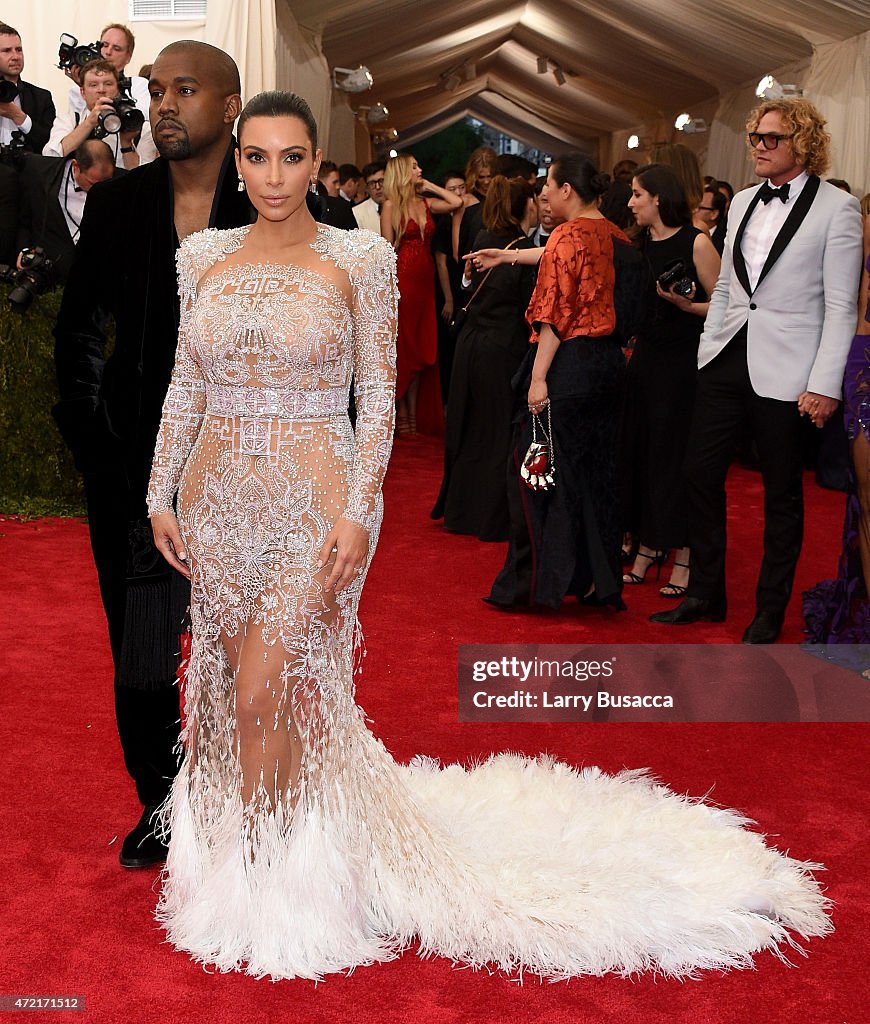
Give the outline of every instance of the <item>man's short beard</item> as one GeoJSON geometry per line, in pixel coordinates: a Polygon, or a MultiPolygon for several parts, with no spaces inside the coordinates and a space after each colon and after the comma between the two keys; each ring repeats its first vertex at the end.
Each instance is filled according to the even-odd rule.
{"type": "Polygon", "coordinates": [[[192,149],[189,137],[185,134],[174,139],[168,140],[162,140],[154,139],[155,145],[161,157],[168,160],[184,160],[192,157],[192,149]]]}

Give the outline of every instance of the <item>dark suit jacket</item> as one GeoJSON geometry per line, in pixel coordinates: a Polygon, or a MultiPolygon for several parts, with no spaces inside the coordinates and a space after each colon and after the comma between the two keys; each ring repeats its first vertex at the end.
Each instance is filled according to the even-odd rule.
{"type": "Polygon", "coordinates": [[[25,148],[32,153],[40,154],[48,141],[56,113],[52,97],[49,91],[19,79],[18,86],[22,110],[31,117],[32,123],[31,131],[25,136],[25,148]]]}
{"type": "MultiPolygon", "coordinates": [[[[52,284],[64,284],[69,274],[75,253],[75,245],[69,231],[58,196],[64,176],[70,173],[71,158],[47,157],[26,153],[19,173],[20,187],[20,203],[17,232],[16,253],[26,247],[41,246],[54,264],[52,284]]],[[[123,169],[116,168],[115,177],[125,174],[123,169]]],[[[75,183],[70,179],[70,192],[75,183]]]]}
{"type": "MultiPolygon", "coordinates": [[[[169,164],[161,158],[120,177],[94,186],[89,194],[75,256],[55,328],[55,350],[60,400],[52,412],[80,470],[93,476],[124,470],[129,491],[129,518],[143,517],[149,472],[163,403],[174,363],[179,321],[179,305],[175,259],[177,247],[169,164]],[[106,358],[107,340],[104,326],[109,316],[115,321],[115,340],[112,354],[106,358]],[[113,238],[120,227],[125,244],[120,252],[113,238]]],[[[243,226],[254,219],[246,193],[239,193],[231,146],[220,175],[209,224],[222,229],[243,226]]]]}
{"type": "Polygon", "coordinates": [[[351,203],[342,197],[335,197],[321,196],[322,222],[329,225],[347,230],[357,229],[358,225],[353,214],[353,207],[351,203]]]}
{"type": "Polygon", "coordinates": [[[13,263],[18,252],[15,248],[19,206],[19,183],[18,176],[14,168],[6,164],[0,164],[0,263],[7,264],[13,263]]]}

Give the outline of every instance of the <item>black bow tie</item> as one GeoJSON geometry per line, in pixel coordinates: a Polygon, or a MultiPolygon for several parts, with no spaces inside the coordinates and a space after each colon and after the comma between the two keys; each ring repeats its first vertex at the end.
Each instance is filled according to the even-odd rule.
{"type": "Polygon", "coordinates": [[[759,190],[759,195],[760,199],[765,205],[775,198],[779,198],[783,203],[787,203],[790,187],[790,183],[786,183],[777,188],[772,188],[768,183],[764,183],[759,190]]]}

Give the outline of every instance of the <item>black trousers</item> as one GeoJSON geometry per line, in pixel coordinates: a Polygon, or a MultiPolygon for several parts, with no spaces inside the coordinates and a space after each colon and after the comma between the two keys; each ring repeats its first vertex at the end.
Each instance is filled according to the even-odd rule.
{"type": "Polygon", "coordinates": [[[744,326],[710,364],[699,371],[696,398],[685,467],[689,507],[689,542],[691,550],[691,573],[688,596],[719,602],[726,597],[726,478],[738,439],[747,427],[756,444],[764,486],[764,554],[756,588],[756,609],[783,613],[790,598],[803,535],[803,495],[800,420],[796,402],[761,397],[755,393],[749,379],[746,350],[746,330],[744,326]]]}
{"type": "MultiPolygon", "coordinates": [[[[179,691],[174,678],[167,678],[162,687],[144,689],[129,685],[116,674],[114,696],[117,726],[126,768],[135,784],[139,800],[145,806],[162,802],[167,795],[178,768],[178,758],[174,751],[179,737],[180,723],[179,691]]],[[[127,479],[121,474],[107,473],[85,477],[90,537],[109,634],[114,663],[119,665],[124,637],[127,592],[128,534],[129,503],[127,479]]]]}

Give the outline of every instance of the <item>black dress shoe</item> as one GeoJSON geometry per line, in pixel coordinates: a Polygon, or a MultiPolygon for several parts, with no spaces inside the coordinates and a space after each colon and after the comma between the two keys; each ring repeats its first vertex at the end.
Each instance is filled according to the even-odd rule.
{"type": "Polygon", "coordinates": [[[770,644],[776,641],[781,631],[784,619],[784,612],[778,611],[758,611],[752,621],[743,634],[742,643],[747,644],[770,644]]]}
{"type": "Polygon", "coordinates": [[[702,620],[713,622],[719,622],[724,621],[726,614],[726,602],[722,601],[716,601],[692,597],[685,597],[677,607],[671,610],[655,613],[650,616],[649,620],[657,623],[677,625],[689,624],[702,620]]]}
{"type": "Polygon", "coordinates": [[[127,835],[122,846],[119,858],[120,864],[126,868],[142,868],[161,863],[166,860],[167,846],[154,832],[154,820],[159,804],[146,806],[136,827],[127,835]]]}

